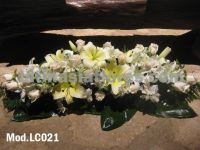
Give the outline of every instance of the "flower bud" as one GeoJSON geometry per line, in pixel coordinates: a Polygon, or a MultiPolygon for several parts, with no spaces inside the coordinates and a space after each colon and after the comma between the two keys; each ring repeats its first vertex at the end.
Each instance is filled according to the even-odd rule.
{"type": "Polygon", "coordinates": [[[72,41],[69,41],[70,48],[74,51],[77,51],[77,48],[72,41]]]}
{"type": "Polygon", "coordinates": [[[126,62],[126,57],[124,53],[120,54],[118,58],[119,64],[125,64],[126,62]]]}

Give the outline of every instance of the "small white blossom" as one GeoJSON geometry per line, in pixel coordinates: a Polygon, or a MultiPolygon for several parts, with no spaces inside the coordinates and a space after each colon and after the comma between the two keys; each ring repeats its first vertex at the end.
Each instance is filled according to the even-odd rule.
{"type": "Polygon", "coordinates": [[[41,94],[39,90],[37,89],[36,89],[29,91],[28,94],[27,94],[29,99],[33,101],[32,102],[36,101],[40,96],[41,94]]]}
{"type": "Polygon", "coordinates": [[[139,44],[137,44],[135,48],[132,50],[136,53],[140,53],[143,52],[145,48],[144,47],[143,45],[139,44]]]}
{"type": "Polygon", "coordinates": [[[140,88],[140,87],[139,83],[134,83],[136,84],[131,84],[129,88],[129,92],[132,94],[133,94],[137,93],[140,88]]]}
{"type": "Polygon", "coordinates": [[[102,101],[105,97],[105,93],[101,91],[97,91],[95,94],[95,97],[97,101],[102,101]]]}
{"type": "Polygon", "coordinates": [[[160,94],[158,92],[158,86],[156,85],[152,85],[151,87],[148,83],[146,86],[145,84],[142,90],[142,93],[145,95],[140,96],[143,98],[147,100],[150,100],[154,102],[158,102],[159,100],[160,94]]]}
{"type": "Polygon", "coordinates": [[[157,44],[151,43],[149,47],[149,50],[151,54],[155,55],[157,53],[158,49],[159,48],[157,44]]]}

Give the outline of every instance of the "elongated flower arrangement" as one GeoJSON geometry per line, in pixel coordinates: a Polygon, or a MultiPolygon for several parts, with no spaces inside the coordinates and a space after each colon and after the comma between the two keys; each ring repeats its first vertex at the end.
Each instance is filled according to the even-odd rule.
{"type": "Polygon", "coordinates": [[[62,116],[73,113],[80,114],[88,113],[101,116],[101,128],[106,131],[117,128],[129,120],[138,111],[151,115],[159,117],[188,118],[194,117],[197,115],[188,104],[191,101],[199,98],[200,84],[196,76],[187,74],[183,66],[176,61],[172,62],[165,57],[172,51],[169,47],[165,48],[160,54],[157,54],[158,50],[158,45],[152,43],[148,48],[138,44],[133,49],[124,51],[114,48],[110,42],[106,42],[102,47],[97,47],[91,42],[86,43],[82,40],[77,40],[75,45],[69,40],[70,50],[57,50],[55,54],[49,54],[45,56],[45,61],[40,64],[33,64],[34,58],[30,60],[29,64],[20,70],[16,70],[13,74],[5,74],[4,76],[6,81],[2,83],[2,90],[4,106],[9,111],[14,111],[12,120],[17,121],[25,121],[35,119],[42,119],[57,115],[62,116]]]}

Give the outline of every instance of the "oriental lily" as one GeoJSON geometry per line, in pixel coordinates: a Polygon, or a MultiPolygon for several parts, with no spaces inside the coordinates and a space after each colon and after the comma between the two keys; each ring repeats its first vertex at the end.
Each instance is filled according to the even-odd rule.
{"type": "Polygon", "coordinates": [[[106,77],[108,77],[108,81],[106,81],[108,85],[112,85],[111,86],[113,94],[117,95],[119,93],[120,89],[123,85],[125,85],[126,82],[125,82],[123,77],[127,71],[128,71],[130,67],[129,66],[125,64],[126,65],[117,65],[117,63],[116,62],[112,62],[108,64],[104,67],[103,71],[104,70],[106,77]]]}
{"type": "Polygon", "coordinates": [[[44,67],[45,66],[49,66],[54,63],[56,63],[63,62],[65,58],[67,55],[72,56],[73,55],[73,51],[67,50],[62,51],[64,50],[58,50],[57,49],[56,54],[49,54],[45,56],[46,63],[43,63],[42,66],[44,67]]]}
{"type": "Polygon", "coordinates": [[[105,61],[107,58],[107,52],[102,48],[97,47],[92,44],[94,43],[89,42],[87,45],[83,46],[83,51],[81,52],[81,56],[83,60],[84,65],[89,68],[91,67],[95,67],[94,68],[103,66],[106,62],[105,61]]]}
{"type": "Polygon", "coordinates": [[[87,98],[86,91],[82,86],[78,84],[63,83],[61,84],[56,85],[53,91],[53,97],[55,100],[63,98],[65,98],[66,102],[69,104],[73,102],[73,97],[76,98],[84,99],[87,98]]]}

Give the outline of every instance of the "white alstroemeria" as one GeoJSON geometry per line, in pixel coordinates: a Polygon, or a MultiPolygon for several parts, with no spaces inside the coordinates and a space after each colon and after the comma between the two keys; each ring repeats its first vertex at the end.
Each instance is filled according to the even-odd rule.
{"type": "Polygon", "coordinates": [[[89,68],[93,67],[94,68],[100,67],[104,65],[105,65],[106,55],[105,51],[101,48],[100,47],[96,47],[92,42],[88,42],[88,44],[83,47],[83,50],[80,55],[81,55],[81,56],[83,60],[84,65],[89,68]]]}
{"type": "Polygon", "coordinates": [[[11,81],[7,82],[4,82],[3,85],[7,90],[15,91],[19,89],[20,89],[20,88],[19,84],[15,81],[11,81]]]}
{"type": "Polygon", "coordinates": [[[95,97],[97,101],[102,101],[105,97],[105,93],[101,91],[97,91],[95,94],[95,97]]]}
{"type": "Polygon", "coordinates": [[[116,59],[114,58],[119,58],[120,55],[125,54],[123,52],[118,49],[115,49],[114,46],[112,46],[111,42],[107,42],[103,44],[103,48],[105,51],[106,53],[107,51],[106,55],[106,59],[114,59],[112,58],[116,59]]]}
{"type": "Polygon", "coordinates": [[[152,58],[150,57],[148,58],[144,58],[142,63],[145,68],[149,69],[159,66],[160,64],[159,60],[155,59],[157,58],[152,58]]]}
{"type": "Polygon", "coordinates": [[[14,75],[11,73],[7,74],[5,74],[2,76],[6,79],[5,80],[9,81],[13,79],[14,75]]]}
{"type": "Polygon", "coordinates": [[[71,63],[72,61],[73,66],[76,66],[81,64],[81,56],[76,54],[77,55],[72,55],[69,59],[71,63]]]}
{"type": "Polygon", "coordinates": [[[152,55],[155,55],[157,53],[159,46],[157,44],[151,43],[149,47],[149,50],[152,55]]]}
{"type": "Polygon", "coordinates": [[[143,45],[139,44],[137,44],[135,48],[134,47],[133,52],[138,53],[140,53],[144,51],[145,49],[145,47],[143,45]]]}
{"type": "Polygon", "coordinates": [[[173,86],[180,91],[185,93],[188,92],[188,91],[190,87],[190,85],[184,82],[178,81],[179,82],[175,82],[173,86]]]}
{"type": "Polygon", "coordinates": [[[125,53],[123,53],[123,52],[118,49],[114,49],[110,55],[112,56],[110,57],[119,58],[120,55],[125,53]]]}
{"type": "Polygon", "coordinates": [[[32,90],[27,93],[28,98],[30,99],[32,103],[36,101],[40,96],[41,95],[40,90],[36,89],[32,90]]]}
{"type": "Polygon", "coordinates": [[[81,52],[83,50],[83,46],[85,46],[85,41],[84,41],[80,39],[76,41],[77,47],[78,52],[81,52]]]}
{"type": "Polygon", "coordinates": [[[147,100],[151,100],[153,102],[159,102],[160,93],[159,95],[158,90],[158,85],[154,85],[150,86],[151,85],[147,84],[143,86],[142,93],[145,94],[140,97],[143,98],[147,100]]]}
{"type": "Polygon", "coordinates": [[[118,58],[116,56],[118,51],[116,50],[115,50],[114,46],[112,46],[111,42],[107,42],[103,44],[103,49],[105,52],[106,56],[105,56],[107,60],[109,60],[113,58],[118,58]]]}
{"type": "Polygon", "coordinates": [[[103,44],[103,48],[109,47],[110,48],[114,49],[114,46],[112,46],[111,42],[107,42],[103,44]]]}
{"type": "Polygon", "coordinates": [[[134,94],[138,92],[140,88],[140,87],[139,83],[133,83],[135,84],[131,84],[129,88],[129,92],[132,94],[134,94]]]}

